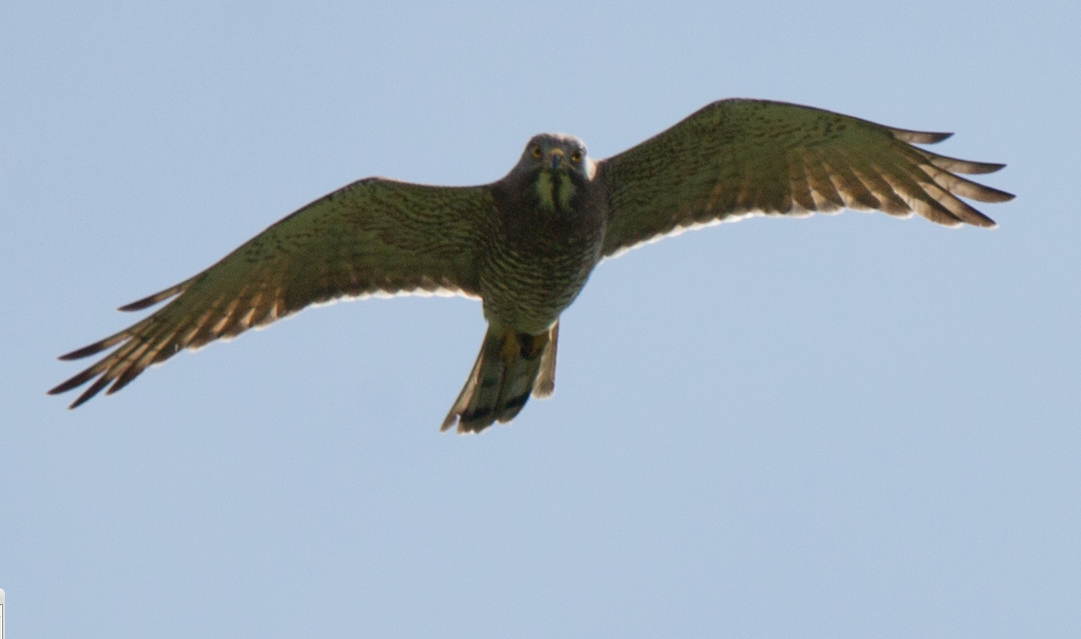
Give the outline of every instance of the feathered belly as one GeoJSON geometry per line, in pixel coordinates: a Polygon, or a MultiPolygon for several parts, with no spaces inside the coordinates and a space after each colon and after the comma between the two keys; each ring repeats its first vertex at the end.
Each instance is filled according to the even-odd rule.
{"type": "Polygon", "coordinates": [[[481,292],[484,302],[485,317],[489,321],[512,327],[517,331],[535,334],[545,331],[556,321],[564,309],[572,303],[585,284],[597,259],[598,249],[592,246],[574,247],[565,241],[561,244],[515,250],[509,247],[493,251],[481,279],[481,292]]]}

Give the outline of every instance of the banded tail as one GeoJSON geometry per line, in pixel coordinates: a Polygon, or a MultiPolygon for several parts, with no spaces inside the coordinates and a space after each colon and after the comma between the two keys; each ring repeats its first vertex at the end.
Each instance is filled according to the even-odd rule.
{"type": "Polygon", "coordinates": [[[531,395],[545,399],[553,393],[558,329],[558,321],[547,332],[535,335],[489,326],[476,362],[462,390],[440,428],[445,431],[457,423],[457,433],[479,432],[497,421],[501,423],[509,422],[521,411],[531,395]]]}

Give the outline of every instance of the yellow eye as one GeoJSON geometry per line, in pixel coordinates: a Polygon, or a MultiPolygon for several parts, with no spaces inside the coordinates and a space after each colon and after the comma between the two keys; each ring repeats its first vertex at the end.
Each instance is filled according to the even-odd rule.
{"type": "Polygon", "coordinates": [[[570,160],[575,164],[579,164],[583,158],[583,153],[581,150],[577,150],[572,153],[570,160]]]}
{"type": "Polygon", "coordinates": [[[542,153],[541,149],[538,145],[534,145],[531,150],[531,153],[533,157],[538,159],[542,157],[542,153]]]}

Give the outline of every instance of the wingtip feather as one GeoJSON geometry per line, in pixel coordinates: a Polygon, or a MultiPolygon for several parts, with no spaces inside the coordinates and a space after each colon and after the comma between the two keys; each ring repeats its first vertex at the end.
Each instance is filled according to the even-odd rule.
{"type": "Polygon", "coordinates": [[[951,132],[924,132],[888,127],[889,130],[895,138],[908,143],[915,144],[934,144],[947,139],[954,134],[951,132]]]}
{"type": "Polygon", "coordinates": [[[119,307],[118,310],[125,312],[139,311],[157,304],[182,292],[188,282],[184,282],[149,296],[123,306],[119,307]]]}
{"type": "Polygon", "coordinates": [[[116,345],[123,341],[127,338],[127,333],[121,332],[82,348],[76,350],[58,357],[62,361],[68,361],[80,359],[91,356],[116,345]]]}
{"type": "Polygon", "coordinates": [[[111,382],[107,377],[103,376],[96,381],[77,398],[69,407],[69,409],[75,409],[95,396],[111,382]]]}
{"type": "Polygon", "coordinates": [[[1016,198],[1016,195],[1008,192],[981,185],[987,192],[981,201],[995,203],[1007,202],[1016,198]]]}

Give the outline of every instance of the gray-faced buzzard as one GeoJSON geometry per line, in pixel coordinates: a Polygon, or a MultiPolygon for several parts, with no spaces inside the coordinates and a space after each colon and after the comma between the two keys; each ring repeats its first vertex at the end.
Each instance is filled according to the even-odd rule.
{"type": "Polygon", "coordinates": [[[553,392],[559,317],[578,295],[598,261],[673,232],[750,215],[798,216],[847,208],[879,210],[903,218],[916,213],[940,225],[992,227],[995,222],[958,198],[1000,203],[1014,196],[956,175],[991,173],[1004,165],[955,160],[912,145],[938,143],[950,134],[908,131],[818,109],[770,101],[731,99],[712,103],[671,128],[616,156],[595,162],[587,157],[584,143],[569,135],[541,134],[530,140],[516,166],[503,178],[486,186],[456,187],[429,186],[376,178],[363,179],[317,200],[276,223],[208,269],[172,287],[121,308],[133,312],[170,300],[163,308],[122,331],[60,358],[77,360],[116,346],[112,353],[49,392],[59,394],[95,380],[71,405],[76,407],[107,387],[110,394],[124,387],[150,365],[164,361],[182,349],[198,347],[294,313],[311,304],[346,296],[417,293],[461,294],[481,299],[488,329],[474,367],[441,428],[473,433],[516,416],[531,395],[545,397],[553,392]]]}

